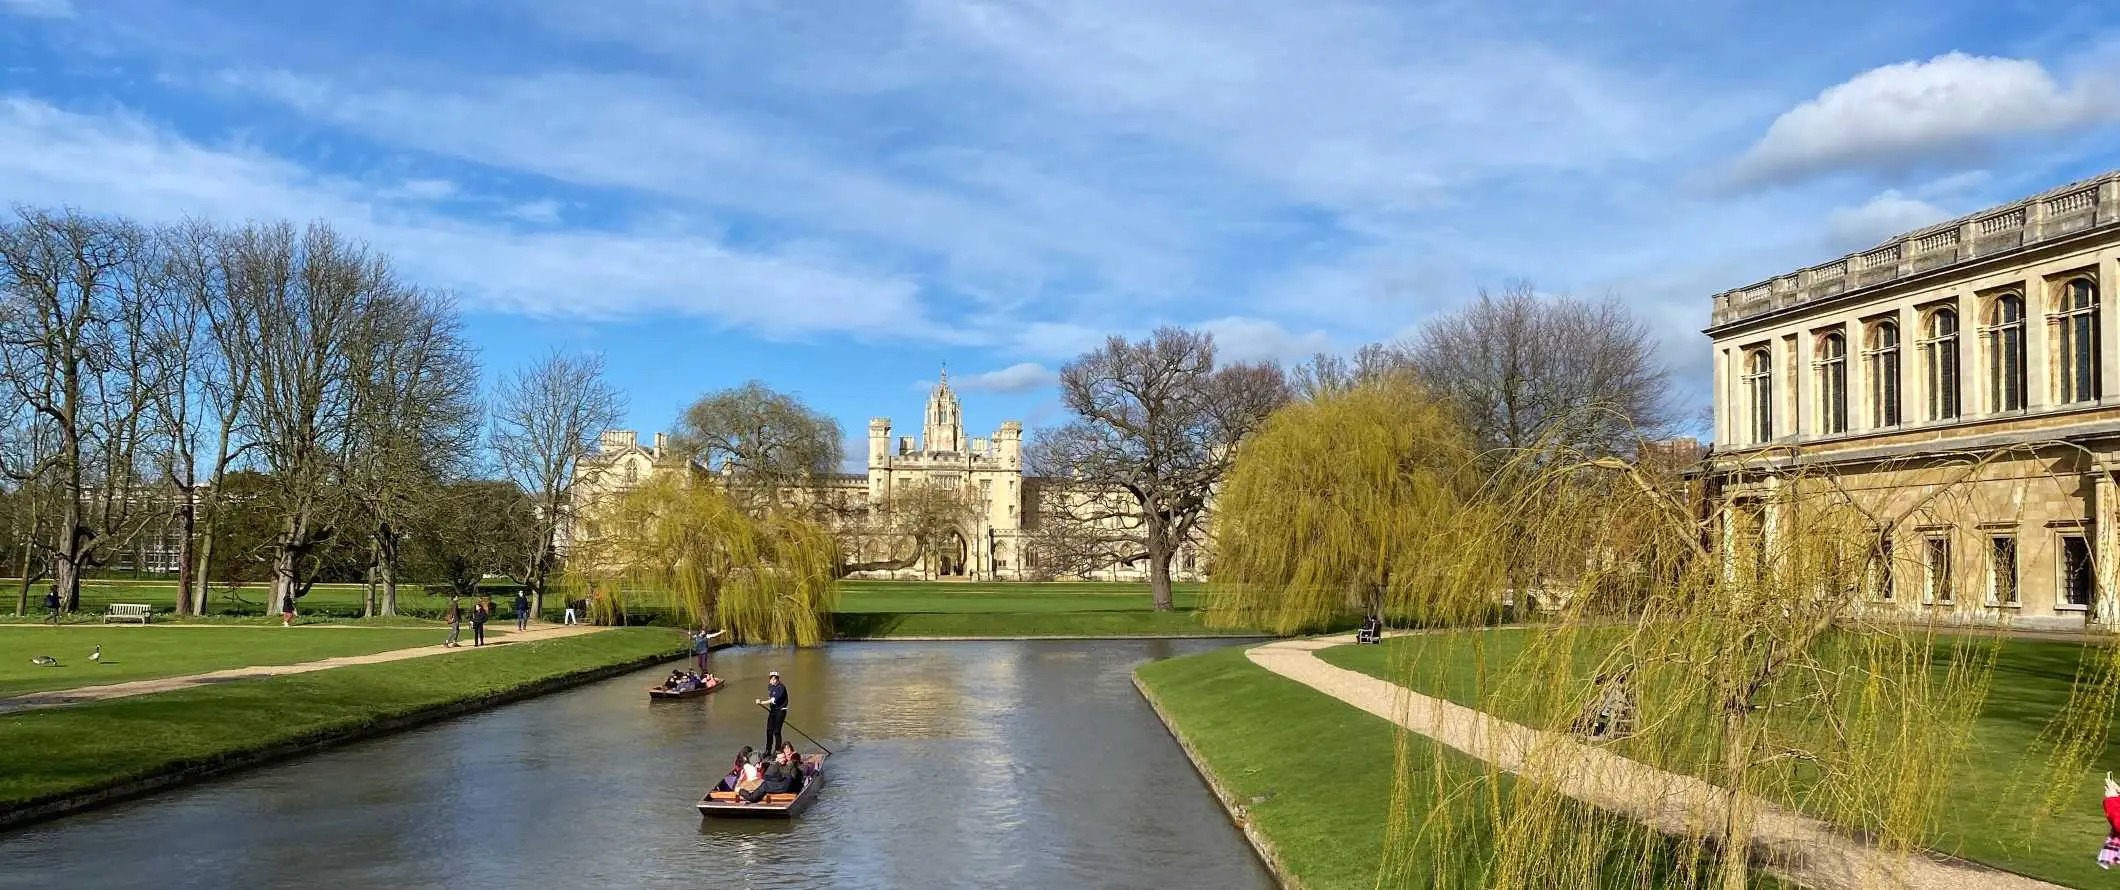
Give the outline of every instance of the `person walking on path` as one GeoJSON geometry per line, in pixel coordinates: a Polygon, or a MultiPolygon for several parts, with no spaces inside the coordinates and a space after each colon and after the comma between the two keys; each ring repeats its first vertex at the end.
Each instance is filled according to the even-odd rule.
{"type": "Polygon", "coordinates": [[[702,629],[691,634],[693,652],[695,657],[698,672],[703,676],[711,675],[710,666],[711,640],[721,635],[724,631],[717,631],[709,633],[702,629]]]}
{"type": "Polygon", "coordinates": [[[768,698],[755,701],[758,704],[766,706],[768,713],[766,731],[766,751],[777,751],[782,741],[782,729],[789,705],[789,693],[777,670],[768,672],[768,698]]]}
{"type": "Polygon", "coordinates": [[[578,623],[578,609],[576,600],[566,600],[563,616],[563,625],[574,625],[578,623]]]}
{"type": "Polygon", "coordinates": [[[55,586],[47,589],[44,599],[44,605],[48,614],[46,622],[55,625],[60,624],[61,612],[61,602],[55,586]]]}
{"type": "Polygon", "coordinates": [[[462,610],[459,596],[452,595],[445,612],[445,619],[449,626],[449,632],[443,645],[447,647],[456,647],[460,644],[462,610]]]}
{"type": "Polygon", "coordinates": [[[484,643],[484,628],[489,615],[489,606],[482,601],[474,607],[471,620],[475,647],[482,647],[484,643]]]}
{"type": "Polygon", "coordinates": [[[283,627],[291,627],[296,615],[295,595],[289,591],[283,598],[281,611],[283,620],[283,627]]]}
{"type": "Polygon", "coordinates": [[[516,619],[517,628],[519,632],[527,631],[528,624],[530,619],[531,601],[526,591],[518,589],[514,601],[514,611],[516,619]]]}

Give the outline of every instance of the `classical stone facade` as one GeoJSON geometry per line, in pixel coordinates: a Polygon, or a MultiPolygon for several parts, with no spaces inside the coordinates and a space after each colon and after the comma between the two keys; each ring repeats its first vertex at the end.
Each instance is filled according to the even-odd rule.
{"type": "Polygon", "coordinates": [[[1752,524],[1772,535],[1775,492],[1796,472],[1828,475],[1884,531],[1872,597],[1880,604],[1955,621],[2060,627],[2120,621],[2114,571],[2120,547],[2120,363],[2106,359],[2120,349],[2110,290],[2120,277],[2120,170],[1892,239],[1876,247],[1713,297],[1714,449],[1707,468],[1723,485],[1728,529],[1752,524]]]}
{"type": "MultiPolygon", "coordinates": [[[[850,577],[877,579],[1039,580],[1058,574],[1041,563],[1037,541],[1041,520],[1116,500],[1066,490],[1023,472],[1023,423],[1006,420],[987,438],[966,438],[962,404],[944,372],[925,405],[919,436],[894,436],[892,420],[879,416],[868,423],[866,472],[829,475],[815,494],[832,508],[822,512],[845,525],[842,537],[850,564],[888,558],[891,541],[853,532],[871,520],[874,509],[908,486],[926,486],[965,492],[973,510],[933,556],[899,570],[858,572],[850,577]]],[[[597,538],[596,507],[657,474],[701,471],[668,452],[665,434],[657,433],[653,449],[639,447],[633,431],[605,432],[598,452],[581,458],[576,485],[580,537],[597,538]]],[[[1173,578],[1200,581],[1204,567],[1197,539],[1181,547],[1173,563],[1173,578]]],[[[1111,564],[1085,574],[1091,580],[1146,581],[1147,563],[1111,564]]]]}

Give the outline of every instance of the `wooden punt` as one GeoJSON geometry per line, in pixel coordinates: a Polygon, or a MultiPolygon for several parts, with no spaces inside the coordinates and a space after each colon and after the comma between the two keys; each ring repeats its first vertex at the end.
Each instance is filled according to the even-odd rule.
{"type": "Polygon", "coordinates": [[[699,688],[682,691],[672,691],[652,686],[648,691],[651,701],[672,700],[695,698],[710,694],[723,686],[725,681],[718,677],[712,682],[699,688]]]}
{"type": "Polygon", "coordinates": [[[793,819],[813,804],[826,776],[822,766],[826,755],[813,755],[806,759],[815,768],[797,794],[770,794],[757,803],[745,803],[738,799],[735,792],[711,791],[698,802],[697,807],[702,816],[724,818],[793,819]]]}

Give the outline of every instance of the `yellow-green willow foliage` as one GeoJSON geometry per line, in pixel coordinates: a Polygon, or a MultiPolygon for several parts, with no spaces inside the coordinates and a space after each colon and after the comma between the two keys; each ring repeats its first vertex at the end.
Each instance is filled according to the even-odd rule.
{"type": "Polygon", "coordinates": [[[617,585],[604,586],[610,602],[625,597],[667,605],[689,624],[726,630],[735,642],[777,645],[814,645],[828,638],[837,550],[833,537],[817,523],[791,510],[770,510],[760,517],[744,510],[718,485],[665,475],[623,495],[603,521],[611,531],[606,550],[593,555],[594,563],[622,567],[617,585]]]}
{"type": "MultiPolygon", "coordinates": [[[[1477,761],[1401,743],[1384,886],[1530,888],[1745,888],[1751,878],[1745,856],[1723,856],[1733,837],[1746,849],[1764,801],[1802,813],[1885,854],[1901,854],[1939,844],[1939,814],[1964,763],[1999,645],[1993,637],[1949,632],[1940,623],[1966,616],[1902,607],[1923,592],[1916,550],[1925,536],[1954,533],[1962,548],[1983,545],[1983,528],[2025,492],[1973,492],[1980,470],[1897,500],[1890,490],[1855,493],[1828,471],[1740,472],[1709,483],[1652,477],[1615,460],[1554,462],[1528,473],[1526,484],[1482,490],[1485,508],[1507,518],[1490,539],[1424,549],[1426,578],[1473,578],[1492,570],[1498,552],[1519,590],[1548,610],[1526,629],[1421,635],[1397,651],[1394,673],[1418,690],[1458,689],[1453,700],[1544,733],[1530,749],[1504,749],[1497,735],[1477,761]],[[1726,790],[1662,802],[1662,832],[1629,818],[1592,817],[1589,806],[1563,796],[1554,779],[1591,770],[1597,748],[1726,790]],[[1631,733],[1592,741],[1581,732],[1613,697],[1631,702],[1631,733]],[[1885,585],[1895,583],[1898,600],[1884,601],[1885,585]]],[[[2113,688],[2115,673],[2101,655],[2078,681],[2078,695],[2096,714],[2050,731],[2046,748],[2072,789],[2112,709],[2088,700],[2113,688]]],[[[1985,586],[1974,571],[1961,572],[1960,597],[1979,597],[1985,586]]],[[[1750,850],[1771,868],[1790,867],[1791,851],[1750,850]]],[[[1871,875],[1864,886],[1896,886],[1893,875],[1871,875]]],[[[1980,565],[1985,554],[1964,554],[1962,566],[1980,565]]],[[[1415,530],[1414,541],[1444,532],[1415,530]]]]}
{"type": "Polygon", "coordinates": [[[1470,620],[1499,594],[1499,554],[1485,544],[1489,515],[1471,499],[1478,483],[1471,436],[1444,408],[1409,380],[1391,377],[1331,392],[1278,409],[1263,429],[1244,442],[1214,508],[1215,564],[1207,595],[1207,619],[1221,626],[1265,627],[1284,634],[1318,629],[1350,614],[1384,611],[1398,623],[1457,623],[1470,620]]]}

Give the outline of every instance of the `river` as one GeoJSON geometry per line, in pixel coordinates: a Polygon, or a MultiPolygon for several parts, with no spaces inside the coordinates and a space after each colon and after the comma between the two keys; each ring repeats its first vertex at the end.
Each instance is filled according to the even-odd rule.
{"type": "Polygon", "coordinates": [[[716,655],[715,668],[734,684],[702,700],[649,704],[642,689],[669,671],[666,666],[0,835],[0,888],[337,888],[341,887],[614,888],[1269,888],[1274,882],[1129,681],[1131,668],[1143,661],[1204,650],[1227,641],[841,642],[810,651],[732,649],[716,655]],[[762,744],[761,695],[767,670],[781,670],[793,693],[790,723],[836,750],[817,805],[793,823],[702,820],[691,806],[742,744],[762,744]]]}

